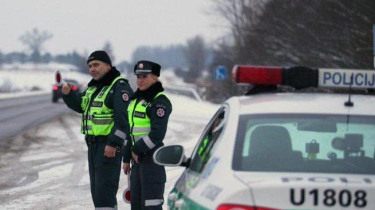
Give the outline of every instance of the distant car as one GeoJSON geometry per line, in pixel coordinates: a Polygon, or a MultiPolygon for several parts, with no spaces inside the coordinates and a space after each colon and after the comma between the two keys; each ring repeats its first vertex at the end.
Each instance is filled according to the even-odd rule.
{"type": "Polygon", "coordinates": [[[248,95],[231,97],[221,106],[203,131],[190,158],[185,156],[183,145],[167,145],[156,150],[153,156],[155,163],[166,166],[184,166],[186,169],[175,184],[168,197],[168,209],[257,210],[298,209],[375,209],[375,97],[373,93],[375,86],[375,71],[363,70],[315,69],[300,68],[292,69],[240,66],[233,68],[234,77],[237,82],[254,84],[248,95]],[[319,88],[330,85],[334,87],[324,90],[319,88]],[[280,86],[287,84],[288,88],[283,88],[280,92],[280,86]],[[333,93],[334,89],[339,89],[339,93],[333,93]]]}
{"type": "MultiPolygon", "coordinates": [[[[61,90],[62,86],[57,86],[59,85],[54,84],[52,88],[52,101],[53,103],[57,103],[60,98],[62,98],[62,92],[61,90]]],[[[66,82],[72,85],[72,91],[81,91],[79,87],[80,87],[78,82],[76,80],[72,79],[65,79],[65,83],[66,82]]]]}

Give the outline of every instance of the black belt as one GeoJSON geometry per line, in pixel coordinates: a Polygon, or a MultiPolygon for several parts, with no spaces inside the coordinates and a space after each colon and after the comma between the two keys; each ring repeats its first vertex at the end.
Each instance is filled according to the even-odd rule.
{"type": "Polygon", "coordinates": [[[138,158],[139,162],[143,162],[145,159],[152,158],[154,153],[160,146],[156,147],[154,147],[154,148],[146,152],[142,152],[138,154],[138,158]]]}
{"type": "Polygon", "coordinates": [[[105,136],[98,136],[86,135],[85,138],[86,143],[89,144],[98,143],[105,142],[107,141],[107,137],[105,136]]]}

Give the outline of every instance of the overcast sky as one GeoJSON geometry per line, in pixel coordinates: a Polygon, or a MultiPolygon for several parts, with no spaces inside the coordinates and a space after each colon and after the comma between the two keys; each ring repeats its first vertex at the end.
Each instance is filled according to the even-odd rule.
{"type": "Polygon", "coordinates": [[[27,49],[18,38],[22,35],[36,27],[41,31],[47,31],[53,34],[53,38],[46,42],[44,49],[52,54],[67,53],[75,50],[81,54],[87,53],[102,48],[108,40],[112,45],[117,62],[124,60],[130,60],[132,51],[139,45],[149,45],[154,46],[158,45],[185,44],[188,39],[200,34],[208,42],[220,37],[225,33],[225,29],[221,27],[218,18],[211,13],[212,5],[212,0],[0,0],[0,52],[7,53],[13,51],[23,51],[27,49]]]}

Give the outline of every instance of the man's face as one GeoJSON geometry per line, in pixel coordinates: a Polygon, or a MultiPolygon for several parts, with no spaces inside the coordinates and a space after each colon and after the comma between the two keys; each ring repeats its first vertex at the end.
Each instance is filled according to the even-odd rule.
{"type": "Polygon", "coordinates": [[[88,65],[90,73],[94,80],[100,80],[111,68],[112,67],[108,64],[104,62],[97,60],[93,60],[89,62],[88,65]]]}
{"type": "Polygon", "coordinates": [[[137,82],[138,88],[142,91],[147,90],[150,86],[156,82],[158,77],[156,75],[152,74],[149,74],[145,75],[136,75],[137,77],[137,82]]]}

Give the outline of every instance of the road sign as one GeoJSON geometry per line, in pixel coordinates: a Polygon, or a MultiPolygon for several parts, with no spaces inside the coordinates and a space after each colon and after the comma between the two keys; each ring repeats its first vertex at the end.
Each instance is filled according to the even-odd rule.
{"type": "Polygon", "coordinates": [[[224,80],[226,79],[227,71],[226,67],[222,66],[218,66],[215,68],[215,72],[214,74],[215,80],[224,80]]]}

